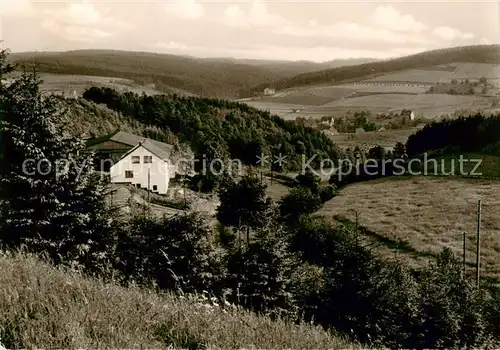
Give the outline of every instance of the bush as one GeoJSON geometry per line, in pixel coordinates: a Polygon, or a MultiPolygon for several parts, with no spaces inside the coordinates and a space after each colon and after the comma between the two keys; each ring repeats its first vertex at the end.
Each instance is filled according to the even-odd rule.
{"type": "Polygon", "coordinates": [[[450,249],[445,248],[435,263],[431,263],[419,276],[418,295],[419,317],[422,321],[418,326],[420,336],[415,344],[424,348],[448,348],[481,347],[487,339],[486,334],[486,319],[483,308],[485,304],[483,295],[463,278],[460,262],[454,256],[450,249]]]}
{"type": "Polygon", "coordinates": [[[325,186],[320,188],[319,195],[322,202],[326,202],[335,197],[336,193],[336,189],[335,186],[331,185],[327,186],[325,186]]]}
{"type": "Polygon", "coordinates": [[[215,284],[214,270],[219,269],[214,262],[216,254],[212,241],[212,233],[202,218],[196,214],[186,214],[167,219],[156,219],[145,217],[134,218],[128,227],[121,235],[117,249],[118,262],[117,267],[129,278],[146,285],[152,283],[163,289],[191,292],[211,289],[215,284]]]}
{"type": "Polygon", "coordinates": [[[280,202],[279,207],[281,215],[285,220],[289,220],[293,221],[297,219],[304,214],[309,214],[314,212],[318,210],[322,205],[320,197],[312,192],[309,188],[303,187],[298,187],[290,190],[289,194],[282,198],[280,202]]]}
{"type": "Polygon", "coordinates": [[[228,269],[232,285],[237,287],[233,289],[232,301],[256,311],[290,316],[296,314],[296,303],[291,286],[291,277],[299,264],[297,257],[290,251],[285,235],[285,229],[270,215],[264,224],[254,232],[254,237],[244,248],[233,249],[229,256],[230,264],[228,269]]]}
{"type": "Polygon", "coordinates": [[[304,187],[308,188],[311,192],[316,194],[318,191],[320,182],[320,178],[316,175],[309,169],[308,169],[304,172],[299,174],[296,178],[296,179],[298,186],[304,187]]]}

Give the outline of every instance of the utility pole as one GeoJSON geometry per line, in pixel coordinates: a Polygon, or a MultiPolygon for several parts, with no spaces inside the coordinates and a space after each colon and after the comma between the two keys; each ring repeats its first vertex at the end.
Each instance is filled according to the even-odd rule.
{"type": "Polygon", "coordinates": [[[359,215],[358,211],[355,211],[355,217],[356,215],[355,224],[355,230],[356,242],[360,243],[359,242],[359,215]]]}
{"type": "Polygon", "coordinates": [[[463,234],[463,276],[465,279],[466,269],[466,231],[464,231],[463,234]]]}
{"type": "Polygon", "coordinates": [[[185,174],[182,181],[183,189],[184,205],[185,208],[187,208],[186,195],[186,176],[185,174]]]}
{"type": "Polygon", "coordinates": [[[476,266],[476,280],[477,286],[479,289],[480,283],[480,238],[481,218],[481,200],[478,201],[477,210],[477,239],[476,266]]]}

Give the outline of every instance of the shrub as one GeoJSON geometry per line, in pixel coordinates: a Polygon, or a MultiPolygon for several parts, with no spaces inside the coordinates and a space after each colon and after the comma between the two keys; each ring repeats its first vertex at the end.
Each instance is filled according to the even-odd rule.
{"type": "Polygon", "coordinates": [[[327,186],[325,186],[320,188],[319,195],[322,202],[326,202],[335,197],[336,193],[336,189],[335,186],[331,185],[327,186]]]}
{"type": "Polygon", "coordinates": [[[293,221],[299,218],[300,215],[313,213],[321,207],[321,201],[320,197],[312,192],[309,188],[303,187],[298,187],[290,190],[289,194],[282,198],[279,205],[281,215],[285,220],[289,220],[293,221]]]}
{"type": "Polygon", "coordinates": [[[157,219],[145,217],[134,218],[127,229],[122,234],[117,248],[118,262],[117,266],[127,277],[145,284],[155,283],[159,288],[186,292],[206,290],[210,290],[215,283],[214,271],[219,267],[214,265],[216,256],[212,241],[212,233],[202,218],[197,214],[186,214],[169,218],[157,219]]]}

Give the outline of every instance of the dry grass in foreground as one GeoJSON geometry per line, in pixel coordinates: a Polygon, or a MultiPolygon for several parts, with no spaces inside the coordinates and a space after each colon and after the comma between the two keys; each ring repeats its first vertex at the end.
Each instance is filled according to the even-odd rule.
{"type": "Polygon", "coordinates": [[[484,277],[500,280],[500,194],[500,181],[473,180],[444,178],[416,177],[414,178],[394,178],[371,181],[348,186],[342,190],[339,196],[326,203],[318,213],[327,217],[340,216],[355,222],[355,212],[358,212],[359,223],[380,237],[379,241],[386,240],[381,252],[394,254],[396,250],[403,254],[402,259],[410,258],[410,262],[419,264],[432,253],[438,253],[445,247],[450,247],[461,259],[463,243],[463,231],[468,232],[466,243],[466,259],[469,271],[473,272],[475,264],[476,240],[476,216],[477,200],[482,199],[481,269],[484,277]],[[401,249],[386,249],[391,245],[386,242],[406,242],[401,249]]]}
{"type": "Polygon", "coordinates": [[[136,288],[125,288],[84,277],[76,272],[55,268],[35,258],[20,254],[9,254],[1,253],[0,259],[0,341],[7,348],[186,348],[194,349],[201,348],[310,348],[332,349],[353,347],[317,327],[304,324],[296,325],[280,320],[275,321],[243,310],[226,310],[201,304],[190,298],[180,298],[171,294],[161,295],[136,288]]]}

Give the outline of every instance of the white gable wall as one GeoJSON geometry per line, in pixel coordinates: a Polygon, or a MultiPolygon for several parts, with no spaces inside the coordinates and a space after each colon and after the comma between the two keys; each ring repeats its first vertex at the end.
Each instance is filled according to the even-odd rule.
{"type": "Polygon", "coordinates": [[[156,156],[142,146],[141,146],[131,152],[110,168],[111,183],[127,183],[135,185],[140,184],[141,187],[147,189],[148,185],[148,168],[150,173],[150,189],[153,190],[153,185],[158,186],[156,191],[160,194],[166,194],[169,186],[169,182],[172,171],[171,167],[168,162],[156,156]],[[132,156],[140,156],[140,164],[132,164],[132,156]],[[144,156],[152,156],[152,163],[144,163],[144,156]],[[133,178],[125,178],[125,171],[133,171],[133,178]]]}

